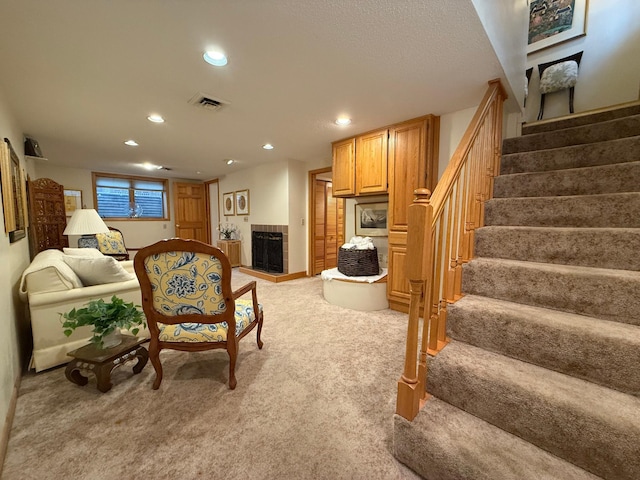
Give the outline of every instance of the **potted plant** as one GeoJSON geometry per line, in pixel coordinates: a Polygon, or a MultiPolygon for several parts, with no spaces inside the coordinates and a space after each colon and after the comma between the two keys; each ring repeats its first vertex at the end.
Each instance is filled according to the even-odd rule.
{"type": "Polygon", "coordinates": [[[84,307],[79,309],[73,308],[70,312],[60,314],[65,335],[70,336],[76,328],[87,326],[93,326],[93,335],[90,341],[102,348],[109,348],[121,343],[120,329],[128,329],[133,335],[137,335],[141,326],[146,327],[146,320],[141,311],[132,302],[128,303],[114,295],[108,303],[102,299],[92,300],[84,307]]]}
{"type": "Polygon", "coordinates": [[[233,236],[238,233],[238,228],[233,224],[219,224],[218,229],[216,229],[220,232],[221,238],[221,239],[228,240],[232,239],[233,236]]]}

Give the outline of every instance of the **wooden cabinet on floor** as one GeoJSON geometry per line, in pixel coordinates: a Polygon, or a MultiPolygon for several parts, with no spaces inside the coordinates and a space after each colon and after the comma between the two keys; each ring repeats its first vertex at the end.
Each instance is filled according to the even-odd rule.
{"type": "Polygon", "coordinates": [[[223,251],[228,258],[232,267],[237,267],[241,266],[241,240],[218,240],[217,245],[218,248],[223,251]]]}
{"type": "Polygon", "coordinates": [[[426,188],[433,190],[437,182],[439,142],[439,117],[430,115],[398,124],[389,128],[389,208],[388,225],[389,229],[388,242],[388,296],[390,308],[407,312],[409,305],[409,284],[405,274],[405,264],[408,222],[407,214],[409,205],[413,202],[415,188],[426,188]]]}

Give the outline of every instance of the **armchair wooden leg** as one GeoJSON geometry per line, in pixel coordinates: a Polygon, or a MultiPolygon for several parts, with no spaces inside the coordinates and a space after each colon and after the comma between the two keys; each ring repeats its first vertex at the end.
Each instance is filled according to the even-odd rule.
{"type": "Polygon", "coordinates": [[[574,87],[570,87],[569,90],[569,101],[570,113],[573,114],[574,112],[574,87]]]}
{"type": "Polygon", "coordinates": [[[541,100],[539,112],[537,119],[537,120],[541,120],[543,116],[544,107],[545,99],[545,94],[541,94],[541,100]]]}
{"type": "Polygon", "coordinates": [[[236,388],[237,382],[235,375],[235,368],[237,356],[238,346],[238,341],[236,336],[235,341],[227,340],[227,350],[229,357],[230,361],[229,370],[229,388],[232,390],[236,388]]]}
{"type": "Polygon", "coordinates": [[[259,349],[263,349],[263,343],[261,339],[261,335],[263,323],[263,316],[261,315],[258,322],[257,331],[257,344],[259,349]]]}
{"type": "Polygon", "coordinates": [[[161,363],[159,357],[159,348],[157,343],[152,340],[149,347],[149,358],[154,368],[156,373],[156,377],[153,384],[152,388],[157,391],[162,381],[163,375],[163,371],[161,363]]]}

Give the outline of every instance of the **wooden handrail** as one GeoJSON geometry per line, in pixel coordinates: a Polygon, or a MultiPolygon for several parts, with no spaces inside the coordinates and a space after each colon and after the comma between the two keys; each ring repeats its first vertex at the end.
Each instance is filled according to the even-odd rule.
{"type": "Polygon", "coordinates": [[[446,329],[447,305],[462,297],[462,265],[473,258],[475,229],[484,225],[484,202],[492,197],[493,178],[499,171],[502,136],[502,105],[507,96],[499,79],[489,81],[489,87],[460,143],[432,194],[426,189],[415,190],[416,198],[408,210],[408,228],[405,267],[410,286],[410,301],[404,370],[399,380],[396,413],[409,420],[414,419],[428,395],[426,391],[427,357],[438,353],[447,344],[446,329]],[[421,316],[420,308],[421,300],[424,305],[421,316]],[[420,316],[424,319],[420,331],[420,316]]]}

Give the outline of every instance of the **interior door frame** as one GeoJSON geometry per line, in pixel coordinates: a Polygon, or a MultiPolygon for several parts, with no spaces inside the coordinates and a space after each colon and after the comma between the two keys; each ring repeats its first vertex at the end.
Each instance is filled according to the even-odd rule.
{"type": "Polygon", "coordinates": [[[332,167],[330,166],[319,169],[311,170],[308,173],[308,191],[309,195],[308,202],[309,209],[308,236],[308,253],[307,276],[314,277],[315,247],[315,204],[316,198],[315,189],[316,177],[321,174],[332,172],[332,167]]]}
{"type": "Polygon", "coordinates": [[[211,219],[211,207],[210,184],[218,184],[218,198],[216,199],[217,213],[218,222],[220,222],[220,211],[219,180],[217,177],[216,179],[210,180],[204,182],[205,188],[205,208],[207,220],[207,232],[208,243],[214,245],[213,242],[214,236],[212,231],[213,225],[211,219]]]}

